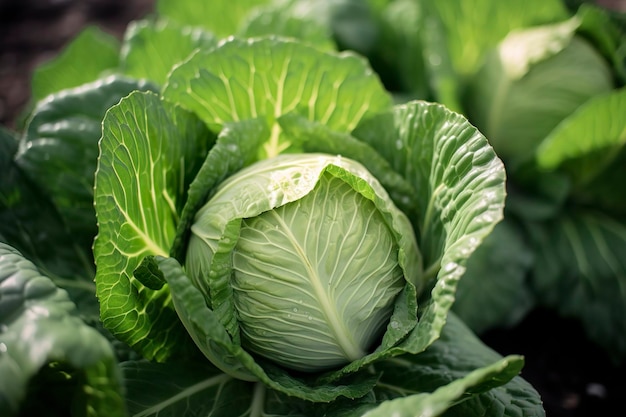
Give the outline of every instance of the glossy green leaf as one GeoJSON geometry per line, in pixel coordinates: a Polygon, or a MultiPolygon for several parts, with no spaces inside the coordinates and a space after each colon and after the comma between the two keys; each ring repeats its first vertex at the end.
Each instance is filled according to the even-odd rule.
{"type": "Polygon", "coordinates": [[[257,160],[257,156],[262,145],[269,137],[270,133],[266,123],[263,119],[253,119],[235,123],[227,123],[218,136],[215,144],[210,150],[202,166],[189,187],[187,200],[183,209],[175,241],[169,253],[177,259],[184,260],[191,226],[196,213],[206,202],[208,198],[224,179],[257,160]]]}
{"type": "Polygon", "coordinates": [[[532,159],[537,147],[559,124],[586,102],[596,96],[608,93],[614,88],[614,79],[610,65],[593,44],[578,34],[580,20],[575,17],[557,24],[546,25],[511,33],[490,53],[481,69],[472,78],[468,86],[466,105],[468,117],[488,138],[498,153],[512,168],[527,159],[532,159]]]}
{"type": "Polygon", "coordinates": [[[96,221],[93,206],[93,188],[98,152],[98,142],[101,136],[101,125],[103,117],[108,109],[134,90],[148,90],[156,88],[150,84],[116,76],[112,76],[72,89],[68,89],[49,96],[38,104],[28,122],[26,131],[20,142],[19,150],[15,158],[18,165],[44,192],[53,202],[61,215],[77,246],[90,249],[97,231],[96,221]]]}
{"type": "Polygon", "coordinates": [[[483,135],[462,116],[440,105],[421,102],[413,102],[395,107],[394,111],[364,121],[352,134],[368,143],[389,161],[394,169],[403,176],[413,185],[419,207],[417,215],[412,220],[420,249],[423,253],[426,278],[431,280],[432,286],[430,297],[424,296],[425,302],[420,305],[420,320],[412,335],[403,346],[411,352],[421,351],[438,337],[455,296],[456,284],[465,271],[465,265],[470,256],[498,222],[502,219],[505,196],[505,174],[504,167],[483,135]]]}
{"type": "MultiPolygon", "coordinates": [[[[433,415],[458,416],[515,416],[519,415],[536,416],[545,416],[539,394],[528,382],[517,376],[523,364],[523,358],[517,355],[510,355],[504,358],[482,343],[460,319],[451,313],[439,340],[424,352],[417,355],[405,355],[375,365],[377,369],[383,371],[381,379],[374,391],[379,401],[396,399],[398,406],[397,412],[411,412],[406,407],[414,406],[416,411],[429,406],[440,410],[433,415]]],[[[375,411],[396,411],[393,400],[375,411]]],[[[421,415],[417,413],[401,415],[421,415]]]]}
{"type": "Polygon", "coordinates": [[[526,278],[533,263],[533,253],[525,239],[523,231],[515,222],[506,218],[499,223],[472,255],[467,263],[467,269],[459,283],[456,301],[453,306],[453,311],[474,331],[479,334],[489,329],[510,326],[518,322],[534,304],[534,299],[527,285],[526,278]]]}
{"type": "Polygon", "coordinates": [[[32,83],[32,95],[36,102],[48,95],[68,88],[72,88],[96,80],[107,72],[116,68],[119,61],[118,56],[120,47],[119,40],[95,26],[89,26],[81,31],[58,56],[52,60],[41,65],[34,71],[32,83]]]}
{"type": "Polygon", "coordinates": [[[133,272],[146,255],[167,255],[173,243],[188,188],[212,143],[210,136],[200,121],[192,115],[150,93],[135,92],[110,109],[103,122],[103,131],[95,183],[95,206],[99,227],[94,247],[97,292],[101,305],[101,317],[105,327],[117,337],[142,353],[144,357],[163,360],[179,349],[185,349],[187,336],[176,315],[166,286],[157,291],[148,289],[133,277],[133,272]]]}
{"type": "Polygon", "coordinates": [[[363,417],[383,417],[391,415],[402,417],[412,417],[418,415],[430,415],[435,416],[440,415],[461,400],[468,391],[485,382],[485,380],[501,378],[501,374],[506,372],[511,365],[509,361],[505,359],[490,366],[473,371],[466,376],[438,389],[432,393],[426,393],[416,394],[406,397],[398,398],[384,402],[376,408],[364,414],[363,417]]]}
{"type": "Polygon", "coordinates": [[[214,33],[221,38],[237,34],[241,24],[248,14],[256,8],[268,2],[268,0],[239,0],[231,2],[225,1],[215,1],[207,2],[191,0],[158,0],[156,3],[156,9],[159,15],[167,17],[182,24],[202,27],[214,33]]]}
{"type": "Polygon", "coordinates": [[[564,315],[578,318],[584,326],[590,338],[602,346],[618,361],[626,358],[626,274],[626,227],[622,222],[599,213],[577,211],[563,214],[559,218],[548,223],[542,223],[531,229],[534,241],[537,262],[532,277],[533,288],[541,303],[555,309],[564,315]]]}
{"type": "Polygon", "coordinates": [[[142,360],[122,363],[120,366],[124,377],[127,406],[130,414],[136,416],[168,416],[175,417],[189,415],[205,415],[231,417],[249,415],[253,385],[225,374],[208,364],[188,363],[177,363],[157,364],[142,360]]]}
{"type": "Polygon", "coordinates": [[[442,2],[431,2],[436,14],[435,18],[440,19],[445,29],[446,45],[451,60],[456,72],[461,75],[467,75],[476,71],[484,58],[486,53],[508,34],[511,30],[558,21],[567,17],[568,13],[562,1],[558,0],[509,0],[505,8],[499,3],[492,0],[455,0],[442,2]]]}
{"type": "Polygon", "coordinates": [[[86,416],[124,416],[125,412],[119,375],[112,349],[107,340],[93,328],[86,325],[78,316],[78,311],[66,292],[56,287],[52,281],[40,273],[35,266],[9,245],[0,243],[0,413],[4,416],[21,415],[20,410],[26,415],[30,413],[51,412],[46,407],[63,404],[67,413],[69,409],[86,416]],[[36,404],[32,398],[26,398],[29,383],[48,383],[51,389],[55,377],[68,389],[70,396],[47,403],[45,398],[38,398],[36,404]],[[32,381],[37,374],[37,382],[32,381]]]}
{"type": "Polygon", "coordinates": [[[335,50],[336,46],[332,36],[332,29],[319,20],[318,15],[302,10],[301,0],[279,0],[270,2],[268,5],[254,9],[244,21],[237,35],[243,37],[255,37],[271,35],[294,38],[313,45],[323,50],[335,50]]]}
{"type": "Polygon", "coordinates": [[[147,79],[161,85],[165,83],[168,74],[174,65],[184,61],[197,48],[211,48],[217,44],[217,39],[209,32],[198,27],[185,26],[172,21],[161,19],[156,21],[148,20],[132,21],[125,33],[121,51],[119,69],[126,75],[136,78],[147,79]]]}
{"type": "Polygon", "coordinates": [[[597,96],[589,100],[558,125],[541,144],[537,150],[536,157],[538,164],[542,167],[548,169],[555,169],[570,160],[575,160],[577,167],[569,166],[563,167],[580,182],[589,181],[610,163],[617,153],[613,150],[620,150],[626,143],[626,121],[623,116],[626,112],[626,89],[620,89],[607,94],[597,96]],[[585,156],[594,156],[592,163],[584,164],[585,156]],[[603,160],[596,157],[600,151],[604,156],[603,160]],[[581,171],[581,164],[587,169],[581,171]]]}
{"type": "Polygon", "coordinates": [[[218,131],[225,122],[265,117],[270,126],[271,136],[264,148],[264,156],[274,156],[290,148],[292,144],[282,134],[275,118],[292,111],[296,111],[311,120],[318,121],[335,130],[346,132],[352,130],[361,119],[390,106],[390,97],[363,59],[350,53],[334,54],[326,53],[294,41],[271,38],[244,40],[233,39],[223,43],[219,48],[209,51],[201,51],[173,71],[163,93],[166,98],[177,103],[195,113],[211,127],[218,131]]]}
{"type": "Polygon", "coordinates": [[[16,164],[14,158],[18,148],[18,140],[7,131],[0,129],[0,170],[3,174],[0,178],[0,241],[10,244],[36,265],[39,270],[68,292],[73,301],[79,306],[81,317],[95,323],[98,318],[98,308],[93,281],[93,277],[95,273],[91,251],[91,244],[84,246],[77,244],[75,235],[70,232],[54,205],[42,190],[28,178],[16,164]]]}

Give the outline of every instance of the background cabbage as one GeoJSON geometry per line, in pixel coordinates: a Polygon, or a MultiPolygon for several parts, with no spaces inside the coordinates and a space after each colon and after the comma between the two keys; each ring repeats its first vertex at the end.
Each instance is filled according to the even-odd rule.
{"type": "Polygon", "coordinates": [[[482,68],[473,76],[466,95],[466,109],[469,118],[489,139],[499,156],[511,162],[525,158],[532,154],[541,141],[563,120],[589,99],[600,94],[610,91],[615,87],[611,67],[604,57],[584,38],[573,33],[573,20],[555,25],[545,26],[514,32],[507,36],[487,58],[482,68]]]}

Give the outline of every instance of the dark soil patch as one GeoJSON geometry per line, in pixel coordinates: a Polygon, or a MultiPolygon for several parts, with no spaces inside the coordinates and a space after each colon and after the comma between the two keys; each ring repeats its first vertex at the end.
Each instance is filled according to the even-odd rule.
{"type": "Polygon", "coordinates": [[[482,336],[483,341],[502,354],[523,354],[526,361],[521,375],[533,385],[542,396],[547,417],[626,416],[626,402],[623,396],[626,391],[626,363],[619,366],[613,363],[604,351],[587,338],[581,325],[577,320],[562,318],[552,311],[543,309],[537,309],[529,314],[520,324],[511,329],[490,331],[482,336]]]}
{"type": "Polygon", "coordinates": [[[33,69],[43,62],[54,57],[62,48],[88,24],[97,25],[120,39],[129,21],[148,15],[153,9],[155,0],[0,0],[0,125],[14,129],[18,127],[20,116],[30,100],[30,86],[33,69]]]}

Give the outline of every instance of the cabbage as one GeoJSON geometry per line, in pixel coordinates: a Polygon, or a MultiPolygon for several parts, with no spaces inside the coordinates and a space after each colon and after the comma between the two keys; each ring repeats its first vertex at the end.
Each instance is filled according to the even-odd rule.
{"type": "Polygon", "coordinates": [[[575,34],[575,21],[567,21],[556,25],[543,26],[510,33],[487,58],[483,66],[471,80],[466,97],[466,107],[469,118],[489,139],[499,156],[510,162],[522,160],[530,156],[545,137],[563,120],[589,99],[600,94],[611,91],[615,86],[610,65],[591,43],[581,36],[575,34]]]}
{"type": "Polygon", "coordinates": [[[408,239],[401,249],[398,237],[404,232],[414,237],[411,225],[405,215],[394,206],[386,192],[374,177],[360,164],[346,158],[321,154],[289,154],[258,162],[225,181],[213,197],[197,214],[188,248],[186,267],[191,279],[211,298],[210,281],[222,275],[221,268],[232,268],[231,284],[243,345],[250,350],[290,368],[303,371],[311,371],[335,367],[364,357],[389,323],[397,296],[408,281],[416,281],[418,271],[405,269],[399,262],[399,252],[417,261],[421,257],[414,239],[408,239]],[[231,252],[233,257],[224,264],[218,252],[231,252]]]}

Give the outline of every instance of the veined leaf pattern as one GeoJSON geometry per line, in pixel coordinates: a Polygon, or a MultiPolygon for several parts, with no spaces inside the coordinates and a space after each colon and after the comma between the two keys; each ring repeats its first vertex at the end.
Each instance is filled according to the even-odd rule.
{"type": "Polygon", "coordinates": [[[162,360],[182,345],[175,340],[186,339],[186,334],[176,315],[167,286],[155,291],[147,288],[134,278],[133,272],[146,255],[167,255],[175,238],[177,225],[189,184],[209,146],[206,130],[196,118],[171,104],[164,102],[155,94],[133,93],[109,111],[103,123],[103,134],[95,187],[95,204],[99,227],[99,232],[94,245],[94,253],[97,267],[96,285],[101,307],[101,318],[106,328],[119,338],[141,352],[147,358],[162,360]]]}
{"type": "Polygon", "coordinates": [[[346,132],[352,130],[363,117],[390,107],[391,99],[376,76],[363,59],[351,53],[329,54],[297,42],[275,38],[262,38],[249,40],[230,39],[213,50],[199,52],[172,72],[163,93],[164,97],[178,103],[195,113],[210,126],[218,129],[226,122],[266,117],[273,133],[265,146],[265,156],[274,156],[291,147],[290,139],[283,136],[276,118],[291,111],[296,111],[311,120],[318,121],[335,130],[346,132]]]}

